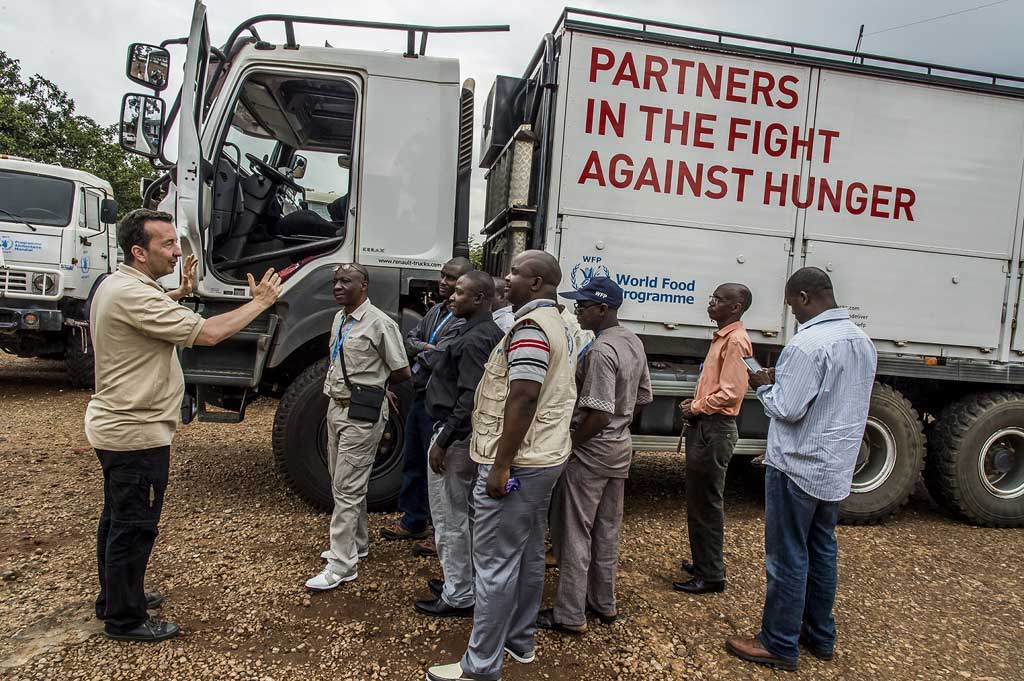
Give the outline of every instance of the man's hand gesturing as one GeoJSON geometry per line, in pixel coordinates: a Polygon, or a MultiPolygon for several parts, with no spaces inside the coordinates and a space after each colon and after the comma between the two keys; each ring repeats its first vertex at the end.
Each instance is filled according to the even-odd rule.
{"type": "Polygon", "coordinates": [[[257,285],[251,273],[247,275],[248,282],[253,300],[266,308],[272,307],[280,295],[281,289],[281,278],[272,268],[267,270],[257,285]]]}

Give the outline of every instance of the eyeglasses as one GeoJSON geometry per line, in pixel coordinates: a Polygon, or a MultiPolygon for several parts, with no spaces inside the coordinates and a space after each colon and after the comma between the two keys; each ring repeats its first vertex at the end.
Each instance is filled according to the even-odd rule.
{"type": "Polygon", "coordinates": [[[585,310],[591,307],[601,305],[601,303],[592,302],[591,300],[587,302],[576,302],[574,308],[577,313],[585,310]]]}
{"type": "Polygon", "coordinates": [[[724,299],[712,294],[709,298],[709,302],[716,305],[719,303],[724,301],[724,299]]]}

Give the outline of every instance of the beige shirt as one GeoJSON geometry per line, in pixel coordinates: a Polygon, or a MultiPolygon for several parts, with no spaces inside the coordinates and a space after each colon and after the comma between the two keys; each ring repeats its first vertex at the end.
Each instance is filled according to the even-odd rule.
{"type": "Polygon", "coordinates": [[[90,311],[90,329],[95,355],[95,393],[86,408],[85,425],[86,436],[93,448],[117,451],[137,450],[170,445],[180,420],[180,408],[184,390],[184,381],[176,346],[191,347],[200,333],[204,320],[200,315],[182,306],[167,296],[158,283],[128,265],[120,264],[116,272],[102,282],[96,292],[90,311]]]}
{"type": "Polygon", "coordinates": [[[329,348],[330,365],[325,380],[324,393],[332,398],[345,399],[350,398],[350,392],[345,382],[341,366],[340,352],[344,351],[344,361],[351,383],[369,386],[384,387],[390,374],[409,365],[404,347],[400,329],[394,321],[367,300],[348,316],[342,308],[333,320],[329,348]],[[338,349],[339,332],[344,333],[344,341],[338,349]]]}

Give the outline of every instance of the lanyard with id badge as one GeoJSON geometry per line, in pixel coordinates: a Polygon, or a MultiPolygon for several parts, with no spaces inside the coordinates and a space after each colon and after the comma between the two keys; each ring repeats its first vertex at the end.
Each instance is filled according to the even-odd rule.
{"type": "Polygon", "coordinates": [[[352,383],[347,372],[343,346],[345,339],[358,320],[353,319],[348,323],[339,328],[338,339],[332,352],[332,362],[340,358],[340,362],[344,381],[350,392],[350,401],[347,414],[353,419],[375,423],[380,419],[383,403],[386,397],[386,390],[382,387],[361,385],[352,383]]]}

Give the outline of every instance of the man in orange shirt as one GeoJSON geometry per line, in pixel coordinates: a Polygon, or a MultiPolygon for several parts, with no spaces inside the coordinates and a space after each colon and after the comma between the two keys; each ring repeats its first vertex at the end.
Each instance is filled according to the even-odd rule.
{"type": "Polygon", "coordinates": [[[709,316],[718,326],[701,372],[694,399],[681,402],[680,409],[683,417],[689,425],[685,440],[687,521],[692,562],[683,561],[682,569],[692,577],[687,581],[673,583],[674,590],[694,594],[720,592],[725,589],[725,569],[723,553],[724,514],[723,495],[728,464],[738,437],[736,421],[748,384],[748,370],[742,359],[752,355],[752,345],[740,318],[752,304],[752,294],[744,284],[727,283],[719,286],[710,298],[707,310],[709,316]]]}

